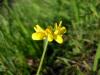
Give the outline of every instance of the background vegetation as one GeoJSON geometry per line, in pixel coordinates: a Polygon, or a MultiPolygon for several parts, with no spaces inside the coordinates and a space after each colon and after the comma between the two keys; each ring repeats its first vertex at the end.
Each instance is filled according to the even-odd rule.
{"type": "Polygon", "coordinates": [[[64,36],[64,42],[61,46],[55,42],[51,43],[49,43],[48,49],[44,62],[43,68],[41,72],[41,75],[92,75],[97,74],[95,75],[100,75],[100,64],[99,60],[100,56],[100,0],[0,0],[0,75],[35,75],[38,66],[42,52],[43,45],[43,41],[34,41],[31,39],[31,35],[34,31],[33,26],[37,24],[38,24],[45,28],[48,25],[52,25],[53,27],[55,22],[63,21],[62,25],[66,27],[67,28],[67,32],[64,36]]]}

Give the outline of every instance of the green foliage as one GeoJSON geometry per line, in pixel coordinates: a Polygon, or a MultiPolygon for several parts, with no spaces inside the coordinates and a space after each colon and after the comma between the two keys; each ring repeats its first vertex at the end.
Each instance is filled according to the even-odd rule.
{"type": "Polygon", "coordinates": [[[8,1],[10,0],[4,0],[4,1],[1,6],[1,3],[0,6],[0,75],[28,75],[35,74],[36,71],[39,63],[39,59],[41,56],[43,49],[42,50],[43,41],[33,41],[31,38],[31,34],[34,32],[33,27],[34,25],[38,24],[45,28],[48,24],[54,26],[54,23],[59,21],[62,20],[63,24],[67,29],[67,32],[64,37],[64,43],[61,45],[59,45],[54,42],[49,44],[44,63],[43,67],[42,74],[51,75],[92,75],[93,73],[92,67],[94,67],[94,71],[98,73],[99,75],[100,71],[99,72],[100,68],[96,65],[99,60],[98,61],[99,50],[99,45],[97,50],[97,46],[98,42],[100,39],[100,1],[98,0],[15,0],[10,3],[8,1]],[[31,67],[29,63],[33,65],[31,67]],[[31,60],[34,62],[29,62],[31,60]],[[96,55],[95,57],[95,53],[96,51],[96,55]],[[94,60],[94,64],[93,66],[93,62],[94,60]]]}

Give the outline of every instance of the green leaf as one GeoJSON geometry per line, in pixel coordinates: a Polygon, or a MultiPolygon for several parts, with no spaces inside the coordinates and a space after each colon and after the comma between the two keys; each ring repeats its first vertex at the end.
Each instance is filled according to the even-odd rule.
{"type": "Polygon", "coordinates": [[[98,46],[95,57],[93,67],[93,71],[96,71],[97,70],[98,62],[99,58],[100,60],[100,44],[99,42],[98,46]]]}

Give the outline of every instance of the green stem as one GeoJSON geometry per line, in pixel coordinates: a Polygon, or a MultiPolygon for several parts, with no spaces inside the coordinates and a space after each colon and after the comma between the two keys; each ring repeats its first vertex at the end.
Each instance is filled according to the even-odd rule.
{"type": "Polygon", "coordinates": [[[44,48],[41,59],[38,69],[36,75],[39,75],[41,70],[44,58],[47,48],[48,44],[48,40],[46,39],[44,42],[44,48]]]}

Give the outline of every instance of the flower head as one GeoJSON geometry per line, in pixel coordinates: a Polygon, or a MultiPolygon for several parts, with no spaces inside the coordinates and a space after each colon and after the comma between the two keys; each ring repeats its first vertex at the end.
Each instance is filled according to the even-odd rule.
{"type": "Polygon", "coordinates": [[[65,26],[61,27],[62,21],[60,21],[60,22],[57,26],[57,22],[55,25],[54,38],[55,41],[61,44],[62,42],[63,44],[63,38],[62,37],[65,32],[66,32],[66,28],[64,27],[65,26]]]}
{"type": "Polygon", "coordinates": [[[46,28],[45,30],[43,29],[38,25],[37,24],[34,28],[34,29],[36,32],[32,34],[32,39],[35,40],[42,40],[47,38],[49,40],[47,41],[51,41],[49,42],[53,41],[53,35],[52,31],[50,27],[46,28]]]}
{"type": "Polygon", "coordinates": [[[32,34],[32,39],[35,40],[43,40],[47,38],[49,42],[53,41],[53,38],[57,43],[62,44],[63,42],[63,38],[62,37],[65,32],[66,32],[66,28],[63,26],[61,26],[62,22],[61,20],[59,24],[58,23],[58,26],[56,22],[54,29],[54,33],[52,30],[53,30],[51,26],[47,27],[45,30],[43,29],[38,25],[35,26],[34,29],[36,32],[32,34]]]}

